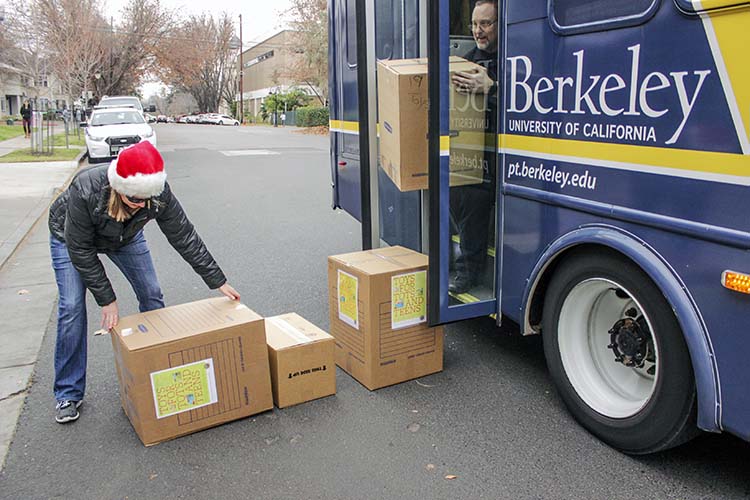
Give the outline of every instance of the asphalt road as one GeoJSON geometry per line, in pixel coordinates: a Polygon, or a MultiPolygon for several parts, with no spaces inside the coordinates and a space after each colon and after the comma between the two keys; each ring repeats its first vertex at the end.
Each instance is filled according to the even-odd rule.
{"type": "MultiPolygon", "coordinates": [[[[518,336],[513,324],[499,330],[488,317],[446,326],[445,370],[438,374],[371,393],[342,371],[337,371],[338,395],[283,410],[275,410],[145,449],[141,444],[120,407],[110,338],[90,337],[87,397],[78,422],[64,426],[54,423],[51,393],[54,323],[50,323],[39,358],[32,387],[0,480],[0,498],[21,500],[43,498],[116,499],[238,498],[271,499],[476,499],[655,499],[749,498],[750,494],[750,445],[730,436],[705,435],[678,449],[647,457],[632,458],[609,448],[580,428],[564,409],[547,376],[539,338],[518,336]]],[[[359,225],[349,215],[330,210],[330,177],[327,137],[301,135],[286,129],[157,125],[171,184],[193,222],[246,304],[264,316],[294,311],[327,329],[326,256],[359,249],[359,225]]],[[[166,300],[171,305],[214,295],[170,247],[154,223],[146,230],[166,300]]],[[[137,310],[136,300],[120,273],[109,266],[123,316],[137,310]]],[[[90,331],[98,329],[99,309],[89,302],[90,331]]]]}

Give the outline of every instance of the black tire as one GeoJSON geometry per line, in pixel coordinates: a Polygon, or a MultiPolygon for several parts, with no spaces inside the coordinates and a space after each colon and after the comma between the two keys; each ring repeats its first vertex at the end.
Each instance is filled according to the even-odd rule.
{"type": "Polygon", "coordinates": [[[566,259],[557,269],[546,292],[543,319],[543,340],[545,355],[551,376],[565,405],[582,426],[609,445],[629,454],[648,454],[674,447],[694,437],[698,432],[696,425],[696,393],[691,360],[679,325],[672,309],[656,285],[638,266],[613,251],[599,250],[578,253],[566,259]],[[620,286],[619,294],[611,287],[604,293],[611,304],[621,299],[642,308],[638,313],[647,320],[653,345],[655,370],[645,398],[630,412],[614,416],[618,379],[611,374],[630,370],[628,377],[648,378],[645,371],[638,372],[617,362],[611,344],[606,347],[615,366],[606,365],[604,349],[591,347],[581,348],[582,355],[572,347],[578,345],[578,338],[589,338],[589,344],[603,341],[610,343],[610,333],[590,326],[605,321],[603,310],[612,311],[593,299],[591,309],[584,308],[586,292],[600,285],[604,291],[609,281],[620,286]],[[590,404],[586,401],[587,383],[592,387],[610,384],[615,395],[611,412],[607,412],[607,397],[590,404]],[[578,368],[586,363],[576,364],[568,353],[591,358],[593,370],[578,368]],[[587,334],[577,334],[583,329],[574,327],[578,321],[587,325],[587,334]],[[561,313],[568,299],[568,304],[561,322],[561,313]],[[564,362],[560,345],[567,353],[564,362]],[[569,336],[561,344],[561,335],[569,336]]]}
{"type": "Polygon", "coordinates": [[[107,161],[105,159],[97,158],[92,158],[89,153],[88,156],[88,163],[91,164],[95,164],[102,163],[103,161],[107,161]]]}

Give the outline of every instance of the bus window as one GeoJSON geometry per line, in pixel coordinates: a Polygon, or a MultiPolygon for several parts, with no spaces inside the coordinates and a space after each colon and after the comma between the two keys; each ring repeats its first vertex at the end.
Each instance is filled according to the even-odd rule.
{"type": "Polygon", "coordinates": [[[654,15],[659,5],[659,0],[550,0],[549,5],[549,18],[553,28],[557,32],[563,34],[570,34],[597,31],[615,27],[634,26],[644,22],[654,15]]]}
{"type": "Polygon", "coordinates": [[[471,30],[469,26],[471,21],[471,9],[473,2],[469,0],[450,0],[450,34],[451,38],[456,37],[463,37],[472,38],[471,30]]]}
{"type": "Polygon", "coordinates": [[[381,0],[375,4],[376,57],[379,59],[390,59],[393,57],[394,40],[394,26],[401,26],[399,13],[400,7],[394,9],[393,0],[381,0]]]}
{"type": "Polygon", "coordinates": [[[475,46],[470,27],[473,1],[465,0],[450,0],[450,7],[451,11],[450,22],[450,55],[463,56],[475,46]]]}
{"type": "Polygon", "coordinates": [[[346,27],[346,56],[348,67],[356,67],[357,57],[357,40],[355,0],[346,0],[346,15],[345,19],[346,27]]]}

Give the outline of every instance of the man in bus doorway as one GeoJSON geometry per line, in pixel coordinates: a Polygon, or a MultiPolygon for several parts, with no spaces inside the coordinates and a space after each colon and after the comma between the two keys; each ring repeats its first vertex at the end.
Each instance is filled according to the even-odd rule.
{"type": "Polygon", "coordinates": [[[487,71],[457,72],[452,76],[452,83],[458,92],[487,94],[485,159],[483,182],[479,184],[453,187],[450,193],[450,207],[451,217],[457,229],[460,240],[460,253],[455,262],[455,276],[449,285],[449,291],[456,294],[467,292],[479,284],[486,265],[489,228],[495,200],[495,177],[497,157],[496,144],[497,97],[498,31],[498,7],[497,0],[477,0],[473,8],[470,27],[476,46],[463,57],[481,66],[487,71]]]}

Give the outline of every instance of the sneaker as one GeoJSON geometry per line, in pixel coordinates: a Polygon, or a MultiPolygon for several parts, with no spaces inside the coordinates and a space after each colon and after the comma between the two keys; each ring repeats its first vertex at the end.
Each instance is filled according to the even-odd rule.
{"type": "Polygon", "coordinates": [[[472,276],[463,274],[458,274],[449,284],[449,292],[456,294],[461,294],[467,292],[475,286],[476,280],[472,276]]]}
{"type": "Polygon", "coordinates": [[[61,423],[61,424],[77,420],[80,416],[78,409],[81,405],[83,401],[73,401],[65,400],[63,401],[59,401],[56,406],[56,414],[55,418],[56,422],[61,423]]]}

